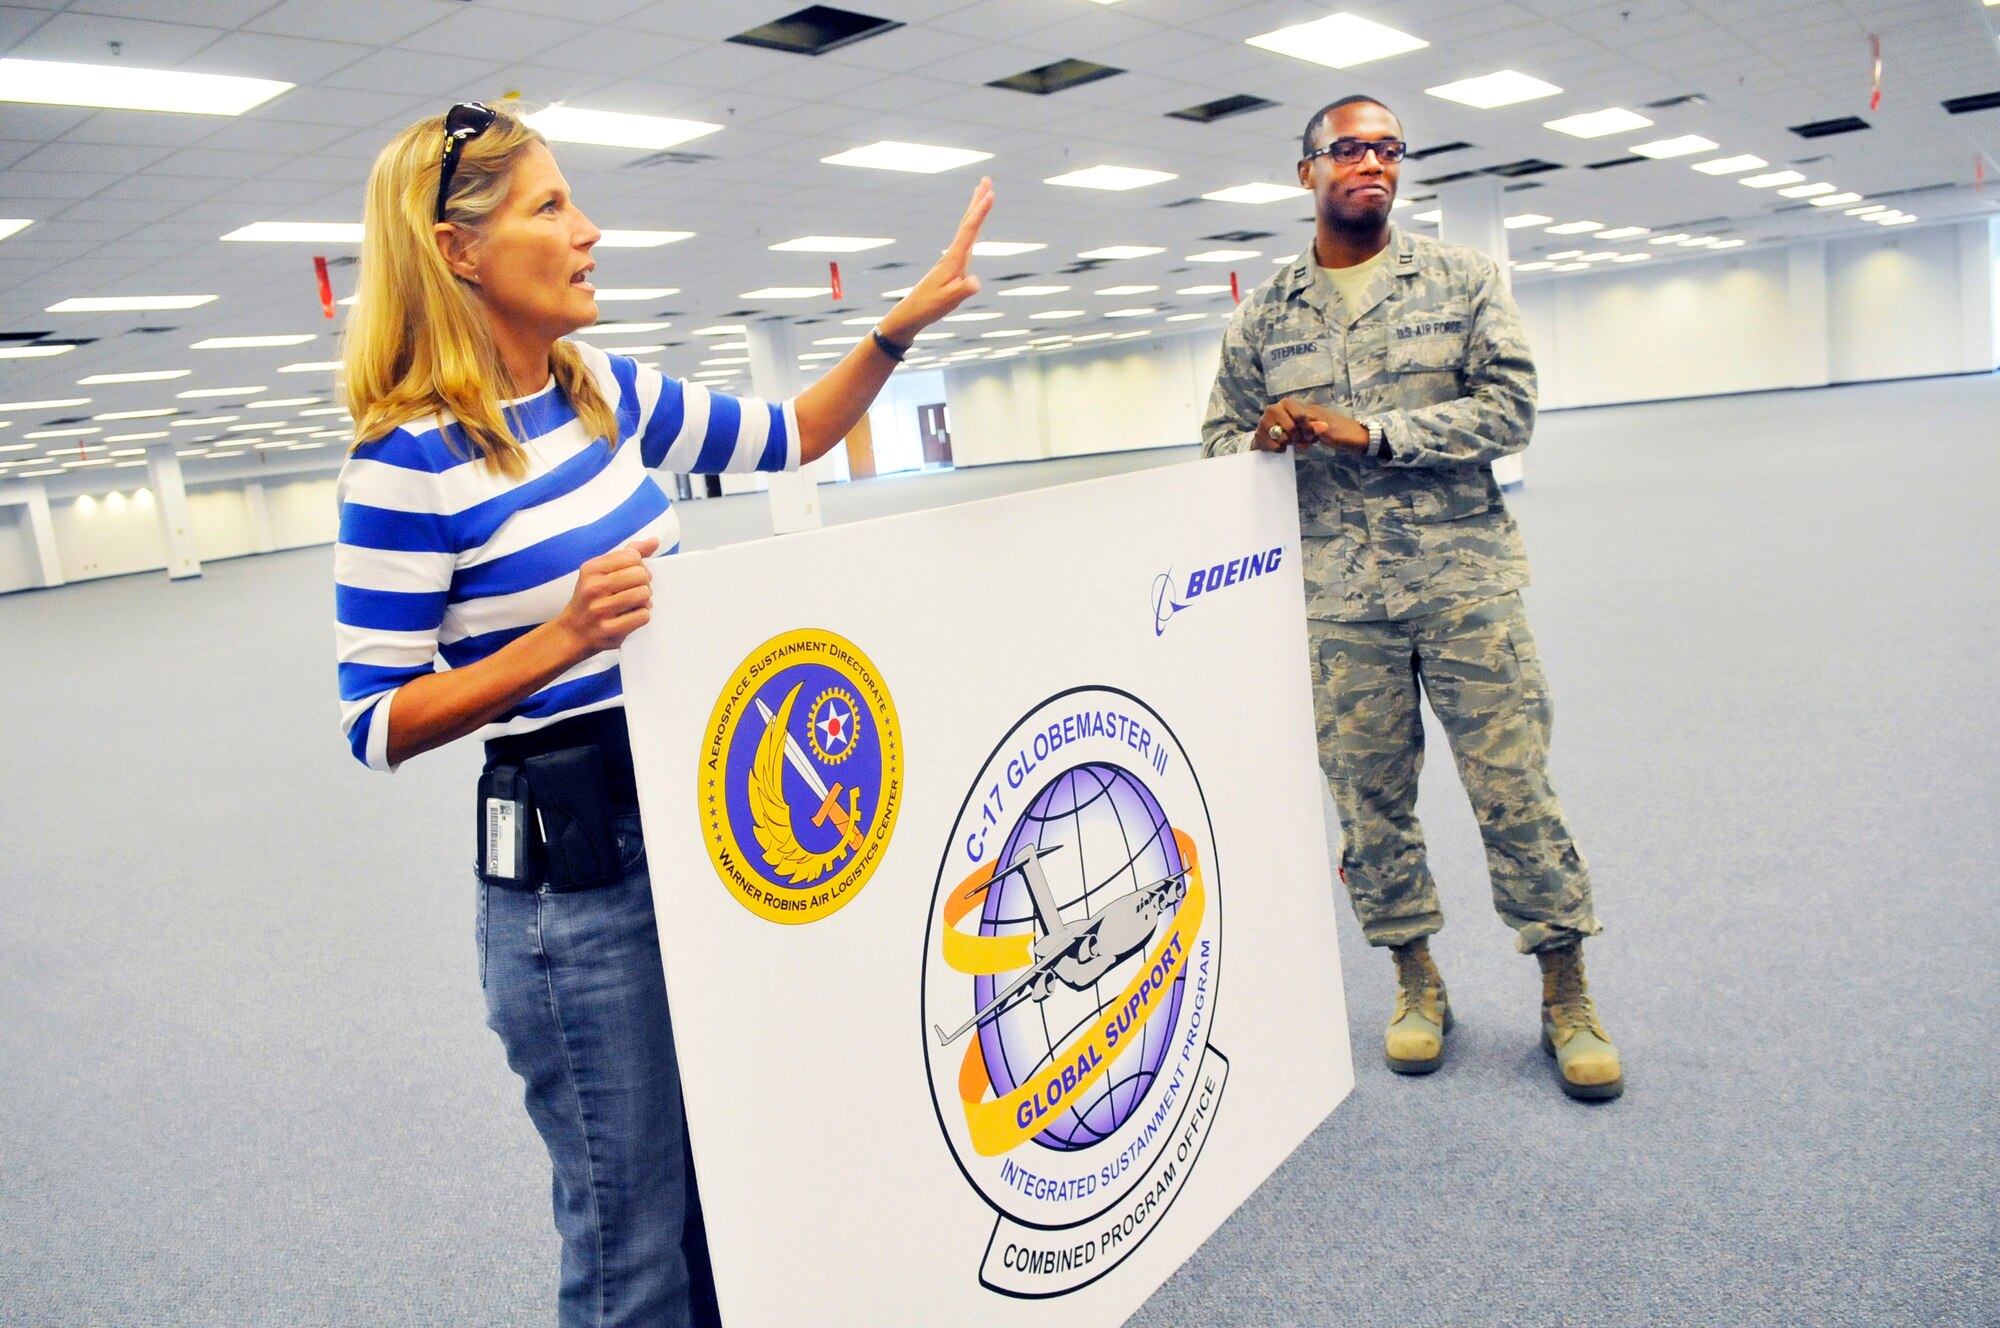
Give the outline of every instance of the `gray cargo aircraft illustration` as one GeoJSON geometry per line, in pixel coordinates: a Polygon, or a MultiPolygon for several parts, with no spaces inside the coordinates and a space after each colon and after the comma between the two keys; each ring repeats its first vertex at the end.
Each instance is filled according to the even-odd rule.
{"type": "Polygon", "coordinates": [[[1040,862],[1043,854],[1059,851],[1060,845],[1043,850],[1030,843],[985,887],[990,891],[1009,874],[1020,873],[1029,893],[1038,934],[1032,946],[1030,967],[959,1028],[947,1035],[940,1026],[933,1025],[941,1045],[948,1045],[970,1030],[1026,1000],[1045,1001],[1058,981],[1080,991],[1134,954],[1139,953],[1151,939],[1163,912],[1186,896],[1187,870],[1165,877],[1110,900],[1089,918],[1065,924],[1040,862]]]}

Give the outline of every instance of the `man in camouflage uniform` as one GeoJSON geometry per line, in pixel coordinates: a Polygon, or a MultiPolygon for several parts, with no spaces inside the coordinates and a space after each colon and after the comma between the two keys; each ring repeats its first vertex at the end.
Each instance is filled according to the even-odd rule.
{"type": "Polygon", "coordinates": [[[1426,939],[1444,923],[1415,808],[1424,743],[1419,687],[1444,727],[1481,828],[1496,909],[1544,969],[1543,1034],[1566,1092],[1584,1098],[1614,1098],[1623,1088],[1619,1057],[1596,1017],[1584,984],[1580,940],[1598,933],[1588,876],[1546,772],[1552,706],[1518,592],[1529,581],[1525,552],[1489,463],[1528,446],[1535,413],[1535,371],[1517,311],[1498,265],[1484,254],[1407,233],[1389,224],[1403,151],[1399,120],[1373,99],[1349,98],[1315,114],[1304,135],[1298,178],[1315,195],[1315,244],[1242,301],[1228,327],[1203,429],[1204,454],[1293,450],[1296,461],[1319,750],[1346,832],[1340,870],[1369,943],[1393,949],[1400,993],[1384,1045],[1390,1069],[1423,1074],[1441,1065],[1452,1013],[1426,939]]]}

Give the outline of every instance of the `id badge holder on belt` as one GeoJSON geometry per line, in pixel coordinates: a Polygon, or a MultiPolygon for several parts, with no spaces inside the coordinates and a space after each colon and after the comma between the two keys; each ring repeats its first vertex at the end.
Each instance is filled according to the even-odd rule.
{"type": "Polygon", "coordinates": [[[483,771],[478,785],[479,841],[478,875],[488,883],[519,889],[531,888],[535,877],[534,848],[538,841],[534,825],[535,809],[527,780],[519,766],[501,765],[483,771]]]}

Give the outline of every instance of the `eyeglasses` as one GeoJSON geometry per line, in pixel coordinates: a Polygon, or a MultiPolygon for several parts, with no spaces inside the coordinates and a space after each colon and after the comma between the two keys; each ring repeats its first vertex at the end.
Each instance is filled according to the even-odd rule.
{"type": "Polygon", "coordinates": [[[1360,162],[1371,149],[1380,163],[1385,165],[1401,163],[1407,151],[1407,143],[1399,139],[1366,140],[1351,138],[1338,138],[1320,148],[1306,153],[1304,159],[1308,161],[1324,156],[1331,156],[1336,163],[1353,164],[1360,162]]]}
{"type": "Polygon", "coordinates": [[[446,115],[444,124],[445,140],[443,149],[435,219],[441,223],[445,220],[449,187],[465,144],[489,128],[498,117],[498,113],[477,101],[454,105],[446,115]]]}

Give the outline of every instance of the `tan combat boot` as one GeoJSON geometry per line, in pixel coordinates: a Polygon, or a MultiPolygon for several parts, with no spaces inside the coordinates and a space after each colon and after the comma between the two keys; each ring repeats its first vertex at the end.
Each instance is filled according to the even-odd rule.
{"type": "Polygon", "coordinates": [[[1616,1099],[1623,1091],[1622,1068],[1619,1055],[1597,1017],[1587,989],[1580,944],[1536,954],[1543,972],[1542,1046],[1555,1058],[1562,1090],[1572,1098],[1587,1100],[1616,1099]]]}
{"type": "Polygon", "coordinates": [[[1444,1036],[1452,1028],[1452,1017],[1443,979],[1428,950],[1427,938],[1421,938],[1390,950],[1397,969],[1399,991],[1393,1015],[1385,1036],[1385,1057],[1388,1068],[1400,1074],[1416,1075],[1434,1072],[1444,1060],[1444,1036]]]}

